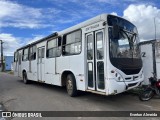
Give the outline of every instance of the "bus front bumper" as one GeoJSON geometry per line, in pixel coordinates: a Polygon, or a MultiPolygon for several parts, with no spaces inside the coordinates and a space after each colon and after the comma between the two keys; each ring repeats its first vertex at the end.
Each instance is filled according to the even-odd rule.
{"type": "Polygon", "coordinates": [[[144,79],[144,77],[143,77],[139,79],[134,81],[124,81],[118,82],[113,78],[108,80],[107,84],[108,88],[106,92],[107,95],[113,95],[124,92],[125,91],[135,88],[139,86],[140,86],[144,79]]]}

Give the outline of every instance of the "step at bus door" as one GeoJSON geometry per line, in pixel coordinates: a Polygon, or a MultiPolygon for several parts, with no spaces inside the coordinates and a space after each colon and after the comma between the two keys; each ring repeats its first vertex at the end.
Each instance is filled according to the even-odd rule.
{"type": "Polygon", "coordinates": [[[38,48],[38,59],[37,66],[38,76],[38,80],[43,81],[44,81],[44,77],[45,71],[44,72],[45,69],[45,65],[44,67],[45,63],[44,56],[45,51],[45,47],[42,47],[38,48]]]}
{"type": "Polygon", "coordinates": [[[104,92],[105,90],[104,73],[104,30],[99,30],[97,31],[91,32],[86,34],[87,56],[86,55],[87,61],[87,66],[86,64],[87,72],[87,81],[88,89],[91,90],[99,91],[104,92]]]}

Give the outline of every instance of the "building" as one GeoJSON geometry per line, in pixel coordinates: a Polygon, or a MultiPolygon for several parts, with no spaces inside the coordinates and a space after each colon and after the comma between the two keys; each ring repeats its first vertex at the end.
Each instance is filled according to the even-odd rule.
{"type": "Polygon", "coordinates": [[[11,70],[12,70],[13,57],[14,56],[5,56],[5,69],[6,71],[11,70]]]}
{"type": "MultiPolygon", "coordinates": [[[[5,71],[7,71],[12,70],[13,56],[4,56],[3,62],[4,70],[5,71]]],[[[0,57],[0,71],[2,71],[2,66],[1,62],[2,62],[0,57]]]]}
{"type": "Polygon", "coordinates": [[[143,65],[144,76],[145,80],[144,78],[144,83],[145,85],[149,84],[149,79],[147,79],[153,76],[153,74],[154,72],[159,80],[160,78],[160,41],[158,40],[149,40],[147,41],[142,42],[139,44],[141,49],[141,53],[143,65]]]}

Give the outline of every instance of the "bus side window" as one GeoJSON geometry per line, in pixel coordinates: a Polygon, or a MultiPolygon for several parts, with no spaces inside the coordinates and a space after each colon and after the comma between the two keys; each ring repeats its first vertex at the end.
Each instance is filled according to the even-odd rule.
{"type": "Polygon", "coordinates": [[[17,62],[18,58],[17,60],[17,52],[15,52],[14,55],[14,62],[17,62]]]}
{"type": "Polygon", "coordinates": [[[58,37],[57,42],[57,56],[60,56],[61,54],[61,37],[58,37]]]}
{"type": "Polygon", "coordinates": [[[28,55],[29,57],[28,53],[29,49],[28,48],[24,48],[26,49],[23,49],[23,52],[22,61],[27,61],[28,59],[28,55]]]}
{"type": "Polygon", "coordinates": [[[33,54],[32,52],[33,60],[37,59],[36,58],[36,46],[33,46],[33,54]]]}
{"type": "Polygon", "coordinates": [[[93,58],[93,35],[91,34],[87,36],[87,58],[88,60],[92,60],[93,58]]]}
{"type": "Polygon", "coordinates": [[[103,51],[104,52],[103,48],[104,50],[103,45],[103,32],[98,32],[97,34],[96,32],[96,36],[97,44],[96,42],[97,48],[97,59],[103,59],[104,55],[103,51]]]}
{"type": "Polygon", "coordinates": [[[47,58],[51,58],[58,57],[61,55],[61,38],[59,37],[60,38],[55,38],[51,40],[50,39],[47,43],[47,50],[46,54],[47,58]]]}
{"type": "Polygon", "coordinates": [[[30,50],[29,55],[29,60],[35,60],[36,58],[36,46],[34,46],[30,47],[30,48],[29,52],[30,50]]]}
{"type": "Polygon", "coordinates": [[[75,31],[66,35],[65,34],[63,38],[62,53],[64,55],[72,55],[79,54],[81,51],[81,43],[82,39],[81,34],[82,36],[81,30],[76,30],[78,31],[75,31]]]}

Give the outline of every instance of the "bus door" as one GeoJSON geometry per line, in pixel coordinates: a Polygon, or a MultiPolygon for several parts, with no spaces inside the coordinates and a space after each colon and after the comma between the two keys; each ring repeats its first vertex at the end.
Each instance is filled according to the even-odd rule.
{"type": "Polygon", "coordinates": [[[37,66],[38,76],[38,80],[43,81],[44,81],[44,77],[45,71],[44,72],[45,67],[44,64],[45,66],[44,62],[45,60],[44,59],[45,47],[44,46],[39,48],[38,49],[38,57],[37,61],[38,59],[37,66]]]}
{"type": "Polygon", "coordinates": [[[92,32],[86,34],[85,39],[86,37],[87,52],[86,56],[87,60],[87,79],[88,79],[87,81],[88,89],[91,90],[99,91],[104,92],[105,87],[104,76],[104,30],[100,30],[92,32]]]}
{"type": "Polygon", "coordinates": [[[15,52],[14,55],[14,75],[18,76],[18,52],[15,52]]]}
{"type": "Polygon", "coordinates": [[[22,72],[21,71],[21,59],[22,61],[21,57],[21,53],[19,52],[18,52],[18,76],[21,76],[22,72]]]}

